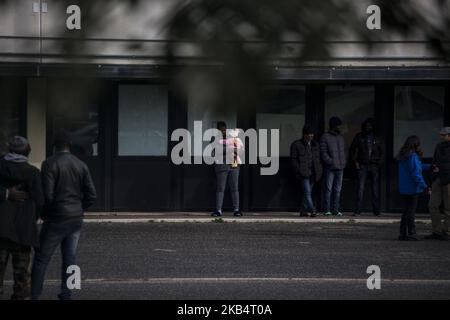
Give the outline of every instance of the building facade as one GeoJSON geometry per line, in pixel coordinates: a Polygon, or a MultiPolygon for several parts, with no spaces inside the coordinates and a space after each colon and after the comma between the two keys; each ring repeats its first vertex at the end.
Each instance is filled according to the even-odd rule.
{"type": "MultiPolygon", "coordinates": [[[[408,135],[415,134],[421,137],[426,161],[431,161],[435,144],[439,141],[438,129],[450,123],[450,64],[431,50],[429,43],[418,36],[414,39],[393,38],[373,44],[375,49],[368,54],[360,40],[344,39],[329,41],[333,54],[327,61],[309,61],[298,65],[281,54],[266,68],[273,68],[275,77],[265,80],[264,102],[253,108],[234,110],[230,96],[228,113],[211,108],[208,103],[209,89],[200,81],[185,95],[177,94],[170,76],[175,66],[167,64],[164,58],[164,46],[169,41],[164,34],[161,18],[177,5],[177,0],[159,0],[147,1],[132,10],[116,1],[97,1],[86,9],[80,3],[81,13],[91,9],[101,12],[95,27],[81,25],[82,34],[67,30],[67,8],[78,1],[46,1],[18,0],[4,2],[0,15],[0,148],[4,151],[8,137],[20,134],[28,137],[32,145],[31,161],[37,166],[53,151],[51,146],[54,133],[63,127],[74,136],[73,152],[88,164],[92,172],[99,194],[94,210],[111,212],[208,211],[214,208],[215,180],[214,169],[207,165],[174,165],[169,157],[175,142],[171,141],[171,133],[178,128],[192,129],[194,120],[201,120],[209,127],[224,119],[230,127],[264,129],[280,129],[280,168],[278,174],[271,176],[260,176],[259,165],[243,165],[241,173],[241,201],[244,211],[296,211],[300,204],[300,193],[290,167],[289,145],[300,137],[303,125],[307,122],[317,127],[319,132],[326,132],[328,119],[332,116],[340,116],[344,122],[344,136],[348,148],[365,118],[373,117],[385,147],[385,158],[382,168],[381,198],[383,211],[398,211],[401,205],[397,190],[396,153],[408,135]],[[76,43],[75,49],[66,52],[65,45],[76,43]]],[[[356,194],[353,172],[346,170],[343,189],[343,208],[350,211],[354,209],[356,194]]],[[[192,53],[186,53],[186,59],[200,68],[218,68],[213,65],[206,65],[192,53]]],[[[287,53],[304,44],[300,41],[288,41],[287,53]]],[[[424,201],[420,209],[427,210],[424,201]]]]}

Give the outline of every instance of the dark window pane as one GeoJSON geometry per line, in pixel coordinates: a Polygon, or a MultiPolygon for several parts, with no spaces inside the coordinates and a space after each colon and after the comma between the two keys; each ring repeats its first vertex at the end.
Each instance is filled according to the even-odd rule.
{"type": "Polygon", "coordinates": [[[20,123],[19,120],[19,116],[21,96],[19,81],[15,81],[11,79],[0,78],[0,155],[1,155],[7,152],[7,141],[12,137],[19,134],[20,123]]]}
{"type": "MultiPolygon", "coordinates": [[[[93,157],[98,156],[99,116],[99,95],[101,91],[99,83],[94,81],[80,80],[78,81],[72,80],[70,81],[51,81],[49,84],[49,108],[52,131],[54,135],[58,130],[64,129],[70,133],[72,141],[72,152],[79,157],[93,157]]],[[[53,137],[51,137],[50,143],[53,141],[53,137]]]]}
{"type": "Polygon", "coordinates": [[[439,129],[443,126],[445,89],[443,87],[427,86],[399,86],[395,88],[395,114],[394,137],[394,155],[396,155],[408,136],[413,135],[417,135],[421,140],[421,147],[424,152],[424,157],[432,157],[435,146],[439,141],[439,129]]]}
{"type": "Polygon", "coordinates": [[[203,133],[204,132],[209,129],[216,129],[218,121],[224,121],[226,124],[228,129],[233,129],[237,127],[237,112],[234,106],[225,107],[218,102],[221,96],[219,92],[210,87],[208,89],[197,87],[193,87],[189,92],[188,115],[188,130],[190,131],[192,139],[200,139],[196,142],[202,144],[203,148],[199,150],[193,147],[194,141],[192,141],[191,152],[195,157],[203,157],[203,151],[210,142],[208,141],[203,141],[203,137],[194,136],[194,121],[201,121],[203,133]]]}
{"type": "Polygon", "coordinates": [[[150,85],[119,85],[119,129],[118,136],[119,156],[166,156],[168,147],[168,90],[166,86],[150,85]]]}
{"type": "Polygon", "coordinates": [[[367,118],[374,117],[374,96],[375,98],[374,88],[369,86],[328,86],[326,89],[325,114],[325,127],[327,131],[329,127],[328,124],[330,117],[337,116],[343,121],[343,133],[346,145],[346,151],[350,146],[352,141],[356,134],[361,131],[361,125],[367,118]]]}
{"type": "MultiPolygon", "coordinates": [[[[290,153],[290,146],[292,142],[302,137],[302,130],[305,123],[305,87],[299,86],[295,87],[285,87],[274,89],[268,89],[265,93],[265,102],[258,110],[256,116],[256,125],[257,129],[280,129],[280,157],[288,157],[290,153]]],[[[268,141],[270,147],[270,134],[268,141]]]]}

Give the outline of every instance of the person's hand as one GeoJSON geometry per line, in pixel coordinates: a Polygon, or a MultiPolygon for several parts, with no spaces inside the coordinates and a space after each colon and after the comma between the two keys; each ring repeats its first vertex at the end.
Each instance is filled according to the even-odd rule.
{"type": "Polygon", "coordinates": [[[360,170],[360,164],[357,162],[355,162],[355,166],[357,170],[360,170]]]}
{"type": "Polygon", "coordinates": [[[8,189],[8,199],[12,201],[15,201],[22,202],[28,199],[29,198],[29,194],[26,192],[18,190],[14,187],[8,189]]]}
{"type": "Polygon", "coordinates": [[[429,187],[428,186],[425,190],[425,194],[429,195],[430,197],[432,194],[432,189],[429,187]]]}
{"type": "Polygon", "coordinates": [[[438,173],[439,171],[439,167],[437,166],[433,166],[432,171],[433,169],[433,173],[438,173]]]}

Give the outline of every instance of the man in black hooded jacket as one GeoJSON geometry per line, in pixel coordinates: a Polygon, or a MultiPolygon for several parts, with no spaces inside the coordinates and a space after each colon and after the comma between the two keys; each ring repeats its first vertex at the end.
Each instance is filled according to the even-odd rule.
{"type": "Polygon", "coordinates": [[[314,140],[315,131],[310,125],[306,124],[303,129],[303,137],[300,139],[293,142],[290,149],[291,164],[302,191],[302,208],[300,211],[300,216],[316,217],[316,209],[313,198],[313,193],[314,185],[320,181],[322,176],[322,166],[320,156],[320,144],[314,140]]]}
{"type": "Polygon", "coordinates": [[[363,122],[362,127],[362,132],[358,133],[354,138],[349,151],[351,160],[357,171],[357,200],[355,212],[355,215],[360,215],[362,210],[365,185],[367,178],[369,177],[371,181],[372,190],[372,202],[373,214],[377,216],[380,214],[380,167],[383,157],[383,146],[381,140],[374,134],[374,123],[372,117],[363,122]]]}
{"type": "Polygon", "coordinates": [[[27,158],[31,150],[29,143],[25,138],[16,136],[9,143],[9,152],[0,161],[0,185],[5,192],[2,197],[0,193],[0,212],[0,288],[3,284],[3,278],[10,255],[12,257],[13,271],[14,275],[13,300],[21,300],[30,298],[30,287],[31,277],[29,268],[31,257],[31,249],[39,244],[38,239],[37,220],[44,202],[42,187],[39,170],[29,164],[27,158]],[[23,192],[18,194],[18,190],[23,192]]]}

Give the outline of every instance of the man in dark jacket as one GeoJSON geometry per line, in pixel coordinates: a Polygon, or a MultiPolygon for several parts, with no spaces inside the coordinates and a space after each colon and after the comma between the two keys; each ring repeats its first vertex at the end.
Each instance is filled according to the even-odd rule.
{"type": "Polygon", "coordinates": [[[325,185],[324,206],[323,204],[324,210],[326,216],[334,215],[338,216],[342,216],[339,210],[340,206],[340,197],[343,179],[343,172],[346,165],[345,146],[344,138],[341,134],[341,130],[342,122],[340,118],[336,117],[332,117],[329,121],[329,131],[323,135],[320,141],[321,157],[324,164],[325,185]]]}
{"type": "Polygon", "coordinates": [[[354,211],[355,216],[361,214],[365,185],[367,177],[369,177],[372,185],[372,206],[374,215],[379,216],[380,214],[380,167],[383,155],[383,150],[381,141],[374,133],[374,126],[373,119],[371,117],[362,123],[362,132],[358,133],[353,140],[349,151],[351,160],[358,173],[357,190],[357,202],[355,212],[354,211]]]}
{"type": "Polygon", "coordinates": [[[69,276],[67,272],[68,267],[75,265],[76,252],[83,222],[84,211],[93,204],[96,198],[96,191],[88,167],[81,161],[70,153],[70,138],[66,132],[59,132],[55,140],[55,155],[47,159],[42,165],[42,177],[44,190],[46,211],[43,217],[44,222],[42,228],[40,238],[40,248],[36,251],[32,271],[32,299],[38,299],[42,292],[46,269],[56,248],[61,244],[62,261],[62,274],[61,293],[57,296],[62,300],[67,300],[71,298],[71,292],[67,285],[67,280],[69,276]]]}
{"type": "Polygon", "coordinates": [[[39,170],[29,164],[27,158],[31,150],[28,142],[25,138],[16,136],[8,143],[9,153],[4,156],[0,161],[0,184],[3,189],[8,189],[7,200],[0,202],[0,286],[2,286],[5,271],[10,255],[12,259],[14,278],[13,294],[11,299],[16,300],[30,299],[30,284],[31,280],[29,268],[31,257],[31,248],[39,245],[38,238],[37,221],[44,202],[43,197],[41,180],[39,170]],[[17,198],[17,190],[24,192],[17,198]]]}
{"type": "Polygon", "coordinates": [[[429,209],[432,221],[432,234],[425,237],[425,239],[431,239],[448,240],[448,236],[450,224],[450,127],[444,127],[440,132],[442,142],[436,146],[433,162],[434,164],[434,171],[436,174],[436,178],[433,182],[432,187],[432,192],[429,204],[429,209]],[[443,207],[443,212],[440,211],[441,204],[443,207]]]}
{"type": "Polygon", "coordinates": [[[303,135],[302,139],[297,140],[291,144],[291,149],[290,153],[292,166],[294,170],[297,179],[300,183],[303,195],[301,216],[307,216],[316,217],[316,208],[312,196],[314,184],[320,180],[322,175],[322,167],[320,159],[320,146],[314,139],[314,131],[312,127],[306,124],[303,129],[303,135]]]}

